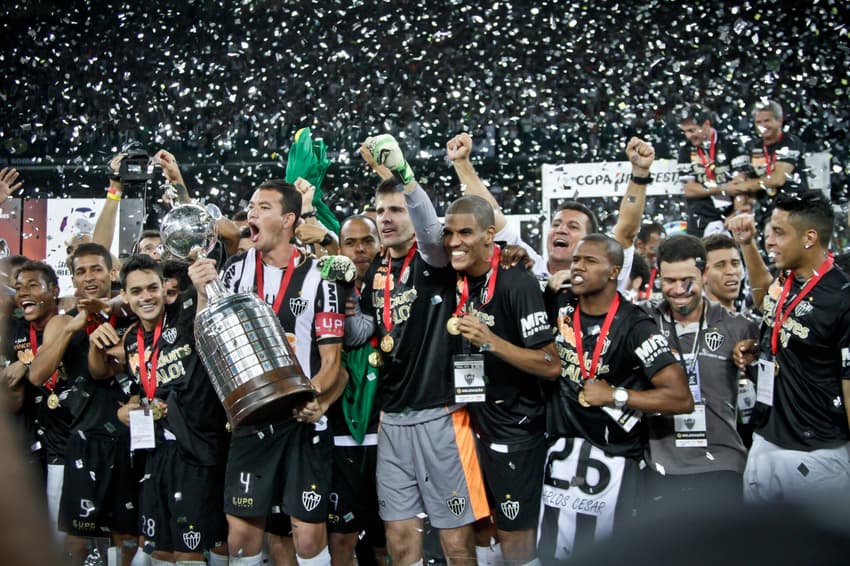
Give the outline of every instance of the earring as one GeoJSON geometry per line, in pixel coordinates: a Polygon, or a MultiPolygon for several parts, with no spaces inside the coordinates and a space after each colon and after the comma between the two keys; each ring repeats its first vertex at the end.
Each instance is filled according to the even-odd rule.
{"type": "Polygon", "coordinates": [[[804,246],[805,249],[810,249],[812,246],[813,245],[809,243],[804,246]]]}

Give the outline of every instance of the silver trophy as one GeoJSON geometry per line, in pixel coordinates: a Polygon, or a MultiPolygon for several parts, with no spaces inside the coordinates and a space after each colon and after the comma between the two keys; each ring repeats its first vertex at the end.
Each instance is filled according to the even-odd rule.
{"type": "MultiPolygon", "coordinates": [[[[197,350],[209,374],[212,384],[224,407],[232,427],[243,426],[259,426],[285,421],[292,417],[292,409],[315,398],[315,391],[310,381],[304,374],[292,350],[278,318],[270,306],[253,293],[230,293],[216,280],[207,285],[208,306],[197,315],[195,323],[195,337],[197,350]]],[[[195,204],[176,205],[161,221],[161,238],[165,249],[175,256],[185,258],[198,251],[202,257],[213,248],[217,240],[217,223],[222,215],[216,206],[210,205],[205,208],[195,204]]]]}

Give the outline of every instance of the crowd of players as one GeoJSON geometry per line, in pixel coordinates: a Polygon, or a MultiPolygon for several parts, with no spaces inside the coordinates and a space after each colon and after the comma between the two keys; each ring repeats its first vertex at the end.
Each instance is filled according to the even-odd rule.
{"type": "MultiPolygon", "coordinates": [[[[47,509],[67,554],[74,564],[86,560],[88,538],[110,536],[128,564],[262,564],[266,554],[277,564],[366,564],[390,558],[395,565],[422,564],[424,519],[438,532],[443,555],[450,563],[554,564],[649,517],[708,498],[735,504],[840,492],[850,486],[850,298],[847,277],[829,250],[835,212],[822,193],[807,190],[798,139],[782,129],[782,109],[770,101],[752,112],[762,138],[740,153],[720,140],[707,112],[695,104],[682,109],[679,125],[687,139],[679,158],[690,233],[666,237],[662,228],[641,222],[655,149],[636,137],[624,148],[633,171],[611,235],[600,234],[595,213],[577,201],[564,201],[551,220],[543,259],[513,230],[470,161],[473,140],[465,133],[448,139],[445,151],[466,193],[450,205],[442,222],[393,136],[368,137],[359,153],[380,178],[372,211],[344,219],[338,234],[318,221],[310,182],[269,180],[256,187],[245,214],[219,223],[223,242],[217,256],[187,262],[164,257],[159,233],[146,231],[120,267],[108,250],[123,191],[118,156],[112,161],[105,206],[90,241],[68,247],[75,297],[61,297],[52,267],[26,258],[6,258],[4,271],[15,298],[6,302],[3,378],[34,474],[43,474],[47,509]],[[206,285],[216,279],[233,292],[257,293],[275,312],[317,397],[269,426],[230,428],[194,341],[193,323],[207,303],[206,285]]],[[[190,199],[174,156],[163,150],[156,155],[182,203],[190,199]]],[[[15,170],[1,171],[3,199],[19,186],[15,170]]]]}

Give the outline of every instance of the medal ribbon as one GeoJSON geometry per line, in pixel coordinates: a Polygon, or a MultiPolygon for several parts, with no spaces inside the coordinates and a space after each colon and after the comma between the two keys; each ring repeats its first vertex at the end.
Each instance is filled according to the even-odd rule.
{"type": "MultiPolygon", "coordinates": [[[[30,322],[29,327],[29,335],[31,350],[34,357],[37,353],[38,348],[37,337],[37,332],[34,326],[30,322]]],[[[58,381],[58,368],[44,384],[45,388],[52,393],[58,381]]]]}
{"type": "MultiPolygon", "coordinates": [[[[280,308],[286,291],[293,275],[297,259],[299,256],[297,248],[293,248],[293,252],[287,265],[286,271],[281,281],[278,292],[274,300],[273,309],[276,314],[279,314],[280,308]]],[[[264,266],[261,252],[256,251],[256,263],[255,276],[257,288],[257,293],[261,299],[265,301],[264,288],[264,273],[263,275],[264,266]]]]}
{"type": "MultiPolygon", "coordinates": [[[[767,144],[763,144],[763,150],[766,163],[766,175],[770,176],[777,160],[775,153],[772,157],[769,153],[767,144]]],[[[775,143],[777,143],[783,139],[784,133],[780,133],[779,137],[775,143]]]]}
{"type": "Polygon", "coordinates": [[[652,295],[653,286],[657,273],[657,267],[653,267],[651,270],[649,280],[647,284],[647,290],[640,293],[640,299],[650,299],[652,295]]]}
{"type": "MultiPolygon", "coordinates": [[[[497,279],[499,265],[501,254],[501,248],[496,243],[490,261],[490,267],[487,274],[487,287],[486,294],[479,308],[483,308],[492,299],[497,279]]],[[[466,274],[463,275],[461,292],[458,298],[458,305],[452,316],[456,317],[466,313],[466,306],[469,295],[470,288],[466,274]]],[[[460,283],[460,276],[458,273],[458,280],[460,283]]]]}
{"type": "Polygon", "coordinates": [[[796,306],[811,290],[833,266],[834,260],[831,252],[827,258],[813,274],[800,291],[788,307],[783,312],[782,307],[790,291],[791,285],[794,278],[794,270],[789,273],[779,299],[777,303],[774,323],[771,334],[771,350],[773,355],[776,356],[778,349],[778,342],[779,330],[796,306]]]}
{"type": "Polygon", "coordinates": [[[164,315],[155,328],[153,338],[150,360],[150,377],[148,373],[147,363],[144,355],[146,348],[144,337],[144,331],[140,322],[137,330],[137,352],[141,346],[139,367],[140,375],[140,380],[146,396],[149,401],[153,400],[157,386],[157,366],[161,333],[165,318],[164,315]]]}
{"type": "MultiPolygon", "coordinates": [[[[98,314],[89,314],[87,320],[86,331],[87,335],[91,335],[102,323],[99,319],[98,314]]],[[[112,315],[108,317],[108,321],[114,328],[116,323],[116,317],[112,315]]]]}
{"type": "Polygon", "coordinates": [[[578,360],[584,380],[588,380],[595,377],[598,363],[604,343],[620,304],[620,294],[616,293],[607,314],[605,318],[592,355],[591,367],[589,371],[586,369],[584,361],[584,352],[580,319],[580,305],[577,305],[574,317],[574,330],[578,360]]]}
{"type": "Polygon", "coordinates": [[[715,170],[714,163],[715,165],[716,146],[717,134],[716,130],[713,130],[713,134],[710,143],[708,159],[705,155],[701,147],[697,147],[697,151],[704,168],[706,177],[711,180],[715,180],[715,170]]]}
{"type": "MultiPolygon", "coordinates": [[[[391,266],[392,259],[388,252],[387,257],[387,269],[384,287],[384,302],[382,318],[387,334],[389,334],[393,325],[391,314],[390,301],[390,287],[392,275],[391,266]]],[[[406,254],[398,279],[401,282],[417,250],[417,245],[414,241],[414,243],[406,254]]]]}

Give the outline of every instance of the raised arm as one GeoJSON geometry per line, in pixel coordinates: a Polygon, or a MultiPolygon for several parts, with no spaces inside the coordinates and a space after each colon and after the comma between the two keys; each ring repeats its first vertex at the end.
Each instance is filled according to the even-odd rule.
{"type": "Polygon", "coordinates": [[[163,172],[163,176],[167,182],[174,186],[177,192],[177,200],[179,204],[188,204],[192,202],[192,198],[189,194],[178,165],[175,156],[166,150],[162,149],[155,154],[154,159],[159,162],[163,172]]]}
{"type": "Polygon", "coordinates": [[[740,245],[750,284],[750,288],[754,303],[758,308],[762,307],[762,302],[773,279],[760,253],[755,240],[755,220],[752,214],[742,214],[728,218],[726,222],[727,228],[740,245]]]}
{"type": "Polygon", "coordinates": [[[472,138],[465,132],[452,138],[447,144],[447,156],[451,161],[465,194],[476,195],[486,200],[494,210],[495,216],[495,226],[497,233],[505,227],[507,221],[498,203],[478,175],[470,160],[472,149],[472,138]]]}
{"type": "Polygon", "coordinates": [[[649,181],[650,168],[655,158],[655,152],[652,145],[634,136],[627,144],[626,153],[632,166],[631,177],[625,193],[620,202],[618,218],[613,230],[614,237],[625,249],[633,245],[640,227],[645,208],[646,198],[646,187],[649,181]]]}
{"type": "Polygon", "coordinates": [[[364,143],[377,163],[387,166],[402,182],[407,207],[416,236],[419,253],[428,264],[437,267],[442,267],[449,264],[448,256],[442,243],[442,227],[433,205],[428,195],[417,182],[411,167],[407,163],[395,138],[388,134],[368,138],[364,143]]]}
{"type": "Polygon", "coordinates": [[[124,158],[124,154],[118,154],[113,157],[109,165],[110,174],[109,179],[109,185],[106,196],[106,201],[97,219],[92,236],[92,241],[100,245],[109,250],[112,246],[118,216],[123,193],[123,185],[118,175],[121,160],[124,158]]]}
{"type": "Polygon", "coordinates": [[[3,168],[0,172],[0,206],[11,196],[11,194],[22,186],[22,182],[15,182],[20,174],[13,168],[3,168]]]}
{"type": "Polygon", "coordinates": [[[84,329],[87,321],[88,313],[82,309],[76,316],[72,317],[68,315],[58,315],[51,318],[45,328],[43,335],[43,342],[30,366],[29,377],[30,382],[37,387],[43,385],[58,368],[61,362],[74,334],[78,331],[84,329]]]}

